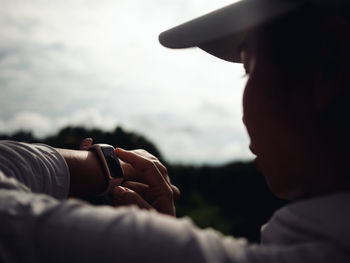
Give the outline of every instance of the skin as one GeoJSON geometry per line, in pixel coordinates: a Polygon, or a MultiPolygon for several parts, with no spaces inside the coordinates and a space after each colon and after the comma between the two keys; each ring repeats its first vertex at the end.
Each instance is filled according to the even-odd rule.
{"type": "Polygon", "coordinates": [[[338,78],[333,78],[332,83],[323,81],[322,75],[327,73],[316,67],[309,70],[309,74],[305,75],[297,72],[285,71],[283,66],[272,63],[266,48],[255,38],[256,34],[251,33],[246,42],[241,54],[244,67],[247,72],[248,78],[243,97],[243,120],[251,140],[250,148],[257,157],[256,163],[259,170],[263,173],[272,192],[280,198],[293,200],[311,197],[318,195],[327,194],[341,189],[343,181],[340,175],[344,172],[343,166],[338,160],[336,152],[330,150],[319,132],[320,125],[319,120],[327,106],[328,102],[335,96],[331,91],[342,86],[343,82],[338,78]],[[280,93],[281,88],[295,91],[293,95],[280,93]],[[307,92],[311,88],[313,92],[307,92]]]}
{"type": "Polygon", "coordinates": [[[178,199],[180,195],[178,188],[172,185],[166,169],[164,165],[160,163],[158,159],[144,150],[138,150],[128,151],[118,148],[116,148],[115,154],[124,162],[124,181],[122,185],[115,187],[112,191],[114,198],[114,204],[117,206],[121,206],[134,204],[141,208],[153,210],[154,209],[161,213],[176,216],[174,201],[178,199]]]}
{"type": "Polygon", "coordinates": [[[102,169],[94,153],[89,151],[80,151],[67,149],[63,149],[57,148],[56,150],[64,157],[68,166],[70,174],[70,183],[69,196],[84,199],[87,197],[97,195],[103,192],[106,187],[106,183],[104,178],[102,169]]]}
{"type": "MultiPolygon", "coordinates": [[[[113,198],[113,206],[122,206],[135,205],[141,208],[151,210],[155,210],[161,213],[176,216],[174,201],[180,197],[180,191],[176,186],[172,185],[165,166],[154,156],[144,150],[137,150],[127,151],[117,147],[116,154],[120,160],[124,175],[124,179],[115,179],[111,181],[107,189],[107,194],[111,194],[113,198]]],[[[82,150],[56,149],[65,159],[69,169],[70,175],[70,197],[85,198],[106,192],[106,183],[101,166],[94,152],[84,150],[84,146],[82,150]]],[[[89,145],[93,142],[90,140],[89,145]]]]}

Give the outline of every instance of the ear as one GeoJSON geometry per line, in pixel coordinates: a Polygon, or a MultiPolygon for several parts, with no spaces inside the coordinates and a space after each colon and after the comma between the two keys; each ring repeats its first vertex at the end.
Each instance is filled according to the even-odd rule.
{"type": "Polygon", "coordinates": [[[350,26],[345,18],[337,16],[330,17],[327,17],[325,23],[324,35],[325,37],[322,43],[321,42],[319,53],[321,57],[320,61],[322,61],[315,71],[313,99],[315,109],[321,111],[327,107],[331,102],[339,96],[341,96],[342,91],[346,88],[350,88],[350,73],[348,66],[350,59],[349,42],[350,44],[350,26]]]}

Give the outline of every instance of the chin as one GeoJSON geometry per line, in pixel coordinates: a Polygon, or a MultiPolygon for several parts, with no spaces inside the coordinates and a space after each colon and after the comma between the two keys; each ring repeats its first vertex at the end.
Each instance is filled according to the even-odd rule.
{"type": "Polygon", "coordinates": [[[271,190],[274,195],[278,198],[284,200],[292,201],[293,200],[297,199],[297,197],[293,195],[285,193],[286,192],[276,192],[271,190]]]}
{"type": "Polygon", "coordinates": [[[271,192],[278,198],[285,200],[293,200],[301,198],[305,195],[305,191],[300,187],[300,183],[301,183],[299,179],[295,177],[295,174],[289,173],[287,169],[283,169],[274,165],[268,165],[259,161],[259,170],[264,176],[267,184],[271,192]]]}
{"type": "Polygon", "coordinates": [[[294,188],[288,187],[285,183],[281,184],[269,182],[267,179],[267,184],[272,193],[273,193],[277,198],[285,200],[295,200],[301,198],[302,198],[303,194],[299,191],[294,188]]]}

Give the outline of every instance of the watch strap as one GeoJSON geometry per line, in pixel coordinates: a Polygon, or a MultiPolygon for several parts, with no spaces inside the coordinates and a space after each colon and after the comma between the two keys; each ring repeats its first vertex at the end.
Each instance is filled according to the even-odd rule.
{"type": "Polygon", "coordinates": [[[119,158],[115,155],[113,146],[106,144],[92,144],[87,150],[94,152],[96,155],[102,169],[106,184],[106,190],[101,194],[104,195],[109,192],[112,186],[120,185],[123,179],[123,171],[120,164],[119,158]]]}

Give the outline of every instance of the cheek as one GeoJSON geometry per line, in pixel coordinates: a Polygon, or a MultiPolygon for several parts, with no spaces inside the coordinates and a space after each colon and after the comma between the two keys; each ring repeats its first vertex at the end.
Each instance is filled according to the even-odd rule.
{"type": "Polygon", "coordinates": [[[250,79],[248,79],[244,90],[242,102],[243,108],[243,121],[248,131],[248,132],[250,136],[250,130],[249,132],[251,126],[254,125],[254,112],[256,112],[256,105],[254,95],[251,90],[250,79]]]}
{"type": "Polygon", "coordinates": [[[265,97],[264,90],[264,85],[257,85],[256,81],[255,81],[254,77],[250,77],[247,82],[243,95],[243,102],[242,100],[243,108],[243,120],[249,135],[253,139],[260,135],[258,134],[264,133],[268,120],[271,115],[267,112],[268,110],[267,105],[268,103],[265,97]]]}
{"type": "Polygon", "coordinates": [[[275,136],[279,135],[280,126],[286,121],[285,118],[286,116],[284,112],[285,105],[283,105],[281,98],[278,96],[276,91],[283,86],[283,83],[279,83],[274,77],[271,70],[265,68],[258,70],[251,74],[247,82],[243,95],[243,118],[248,132],[252,139],[258,139],[254,137],[264,137],[268,140],[275,136]]]}
{"type": "Polygon", "coordinates": [[[259,163],[262,170],[279,161],[279,149],[281,146],[279,120],[278,114],[279,114],[278,106],[272,96],[271,89],[274,83],[267,81],[266,76],[260,77],[257,75],[251,75],[246,85],[243,96],[243,119],[249,136],[251,140],[251,147],[253,148],[259,159],[259,163]]]}
{"type": "Polygon", "coordinates": [[[288,149],[292,149],[293,145],[293,141],[290,137],[291,130],[287,124],[290,120],[286,120],[286,107],[276,95],[273,91],[277,88],[279,83],[269,80],[265,73],[260,76],[255,74],[250,76],[245,88],[243,95],[243,117],[246,128],[251,140],[251,146],[254,150],[257,156],[257,164],[259,169],[264,175],[270,188],[277,196],[281,197],[292,196],[291,191],[295,191],[298,187],[295,184],[295,173],[289,168],[291,167],[290,158],[288,149]]]}

